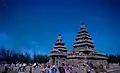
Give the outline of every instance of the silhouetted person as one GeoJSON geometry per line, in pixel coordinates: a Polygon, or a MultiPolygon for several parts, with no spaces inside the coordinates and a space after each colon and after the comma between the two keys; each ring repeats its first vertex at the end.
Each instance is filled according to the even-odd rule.
{"type": "Polygon", "coordinates": [[[60,73],[65,73],[65,69],[64,68],[65,64],[63,62],[62,64],[58,69],[60,73]]]}
{"type": "Polygon", "coordinates": [[[49,64],[48,67],[46,69],[46,73],[51,73],[50,69],[51,71],[49,64]]]}
{"type": "Polygon", "coordinates": [[[1,73],[7,73],[9,68],[5,67],[4,72],[1,73]]]}
{"type": "Polygon", "coordinates": [[[51,68],[51,73],[57,73],[57,69],[56,69],[54,64],[52,70],[51,68]]]}
{"type": "Polygon", "coordinates": [[[61,66],[58,68],[60,73],[65,73],[65,71],[64,67],[61,66]]]}
{"type": "Polygon", "coordinates": [[[32,73],[32,67],[30,67],[30,69],[29,73],[32,73]]]}

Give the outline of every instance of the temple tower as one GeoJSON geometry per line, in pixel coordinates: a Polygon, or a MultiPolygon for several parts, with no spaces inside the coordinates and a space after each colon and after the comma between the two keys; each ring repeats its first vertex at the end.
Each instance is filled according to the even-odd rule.
{"type": "Polygon", "coordinates": [[[75,39],[75,41],[73,47],[73,52],[82,52],[90,54],[88,53],[92,52],[96,52],[95,49],[95,47],[93,43],[92,39],[89,34],[84,23],[82,23],[80,30],[79,30],[75,39]]]}
{"type": "Polygon", "coordinates": [[[80,29],[77,34],[76,39],[75,37],[75,41],[73,45],[73,51],[72,52],[68,52],[68,54],[67,58],[69,63],[73,65],[76,65],[81,64],[85,62],[90,62],[94,64],[94,65],[98,65],[98,64],[102,63],[106,64],[107,62],[107,57],[103,54],[98,53],[95,48],[95,46],[92,40],[92,39],[89,34],[86,28],[84,23],[82,23],[80,29]]]}
{"type": "Polygon", "coordinates": [[[63,43],[62,36],[59,34],[57,38],[57,40],[53,47],[53,48],[50,53],[50,57],[49,64],[55,65],[58,66],[62,64],[62,63],[66,64],[67,56],[67,49],[64,42],[63,43]]]}

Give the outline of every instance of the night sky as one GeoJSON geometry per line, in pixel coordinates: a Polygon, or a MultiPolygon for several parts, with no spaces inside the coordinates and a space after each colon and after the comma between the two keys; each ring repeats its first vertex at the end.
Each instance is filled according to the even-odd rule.
{"type": "Polygon", "coordinates": [[[52,48],[56,40],[58,34],[61,34],[66,45],[69,51],[70,49],[71,51],[75,37],[79,29],[82,22],[84,22],[93,40],[97,50],[102,53],[109,53],[107,54],[114,53],[120,53],[120,4],[119,0],[0,0],[0,47],[4,47],[18,52],[24,52],[33,53],[33,52],[37,53],[48,54],[52,48]]]}

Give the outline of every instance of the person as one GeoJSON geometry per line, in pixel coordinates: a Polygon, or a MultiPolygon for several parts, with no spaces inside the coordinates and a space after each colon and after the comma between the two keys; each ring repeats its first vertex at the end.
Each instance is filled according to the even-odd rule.
{"type": "Polygon", "coordinates": [[[65,73],[65,70],[63,66],[59,66],[58,70],[59,70],[60,73],[65,73]]]}
{"type": "Polygon", "coordinates": [[[92,70],[94,67],[94,66],[91,62],[89,63],[88,64],[92,70]]]}
{"type": "Polygon", "coordinates": [[[5,67],[4,73],[7,73],[8,71],[8,67],[5,67]]]}
{"type": "Polygon", "coordinates": [[[32,73],[32,67],[30,67],[29,73],[32,73]]]}
{"type": "Polygon", "coordinates": [[[41,71],[40,69],[41,73],[46,73],[46,69],[45,71],[46,67],[46,65],[43,63],[41,66],[41,71]]]}
{"type": "Polygon", "coordinates": [[[98,69],[95,65],[94,67],[95,73],[99,73],[98,69]]]}
{"type": "Polygon", "coordinates": [[[49,64],[48,67],[46,69],[46,73],[51,73],[51,70],[49,64]]]}
{"type": "Polygon", "coordinates": [[[69,65],[66,65],[65,70],[66,73],[70,73],[70,69],[69,65]]]}
{"type": "Polygon", "coordinates": [[[87,69],[85,64],[83,64],[83,68],[81,69],[83,69],[83,73],[87,73],[87,69]]]}
{"type": "Polygon", "coordinates": [[[54,64],[52,70],[51,68],[51,73],[57,73],[57,69],[56,69],[54,64]]]}
{"type": "Polygon", "coordinates": [[[91,71],[91,69],[89,65],[87,63],[86,65],[87,73],[90,73],[91,71]]]}
{"type": "Polygon", "coordinates": [[[26,64],[24,62],[23,67],[23,71],[27,70],[26,69],[26,64]]]}
{"type": "Polygon", "coordinates": [[[70,73],[72,73],[73,69],[73,66],[71,66],[69,67],[70,73]]]}

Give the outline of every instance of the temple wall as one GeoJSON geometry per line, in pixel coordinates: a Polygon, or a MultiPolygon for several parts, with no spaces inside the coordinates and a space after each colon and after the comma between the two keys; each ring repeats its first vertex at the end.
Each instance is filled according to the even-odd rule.
{"type": "Polygon", "coordinates": [[[92,63],[96,66],[101,64],[106,65],[107,65],[107,60],[87,60],[92,63]]]}
{"type": "MultiPolygon", "coordinates": [[[[80,65],[84,63],[85,59],[68,59],[67,63],[71,65],[75,65],[76,66],[80,65]]],[[[97,66],[101,64],[106,65],[107,65],[107,60],[86,60],[89,62],[93,63],[95,67],[96,66],[97,66]]]]}
{"type": "Polygon", "coordinates": [[[68,59],[67,62],[68,64],[78,66],[84,63],[84,59],[68,59]]]}
{"type": "Polygon", "coordinates": [[[56,60],[58,60],[58,65],[59,67],[62,63],[66,64],[67,63],[67,59],[63,57],[61,59],[60,57],[56,60]]]}
{"type": "Polygon", "coordinates": [[[55,57],[54,61],[51,57],[48,63],[47,64],[51,66],[54,64],[55,65],[58,67],[59,66],[63,63],[66,64],[67,63],[67,59],[64,57],[55,57]]]}

